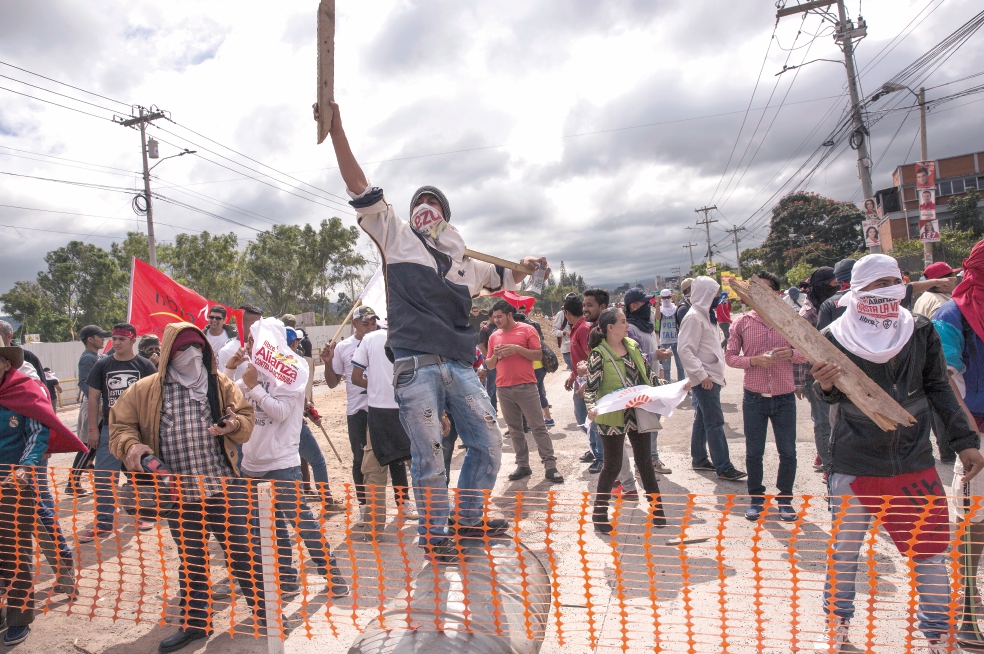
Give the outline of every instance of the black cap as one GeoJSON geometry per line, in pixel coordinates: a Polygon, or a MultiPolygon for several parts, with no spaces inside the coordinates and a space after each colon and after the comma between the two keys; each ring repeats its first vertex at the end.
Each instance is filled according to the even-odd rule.
{"type": "Polygon", "coordinates": [[[82,328],[79,333],[79,340],[83,342],[90,337],[95,336],[99,336],[105,338],[111,337],[111,332],[96,325],[89,325],[82,328]]]}
{"type": "Polygon", "coordinates": [[[650,302],[654,296],[646,294],[643,289],[636,287],[632,287],[624,294],[623,301],[626,306],[636,302],[650,302]]]}

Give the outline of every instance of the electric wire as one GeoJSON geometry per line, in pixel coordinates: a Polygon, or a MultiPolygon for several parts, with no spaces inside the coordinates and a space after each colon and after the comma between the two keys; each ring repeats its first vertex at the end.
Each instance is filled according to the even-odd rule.
{"type": "Polygon", "coordinates": [[[7,91],[31,99],[46,103],[76,112],[100,119],[112,122],[112,119],[104,116],[100,116],[95,114],[65,105],[31,95],[5,87],[0,86],[0,90],[7,91]]]}
{"type": "Polygon", "coordinates": [[[128,107],[132,107],[132,104],[116,100],[112,98],[71,85],[17,66],[0,60],[0,65],[4,65],[38,77],[40,77],[49,81],[69,87],[87,94],[102,98],[122,105],[128,107]]]}

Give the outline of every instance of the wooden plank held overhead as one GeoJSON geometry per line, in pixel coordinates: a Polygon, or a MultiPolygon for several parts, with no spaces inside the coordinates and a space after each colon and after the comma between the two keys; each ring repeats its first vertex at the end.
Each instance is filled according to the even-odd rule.
{"type": "Polygon", "coordinates": [[[321,0],[318,8],[317,21],[317,53],[318,57],[317,66],[317,98],[319,114],[318,124],[318,144],[322,143],[328,135],[332,123],[333,111],[329,103],[333,101],[334,79],[334,64],[335,0],[321,0]]]}
{"type": "Polygon", "coordinates": [[[472,250],[466,248],[464,252],[466,256],[508,269],[525,274],[529,274],[530,270],[524,267],[518,263],[472,250]]]}
{"type": "Polygon", "coordinates": [[[731,280],[731,287],[743,302],[757,311],[760,318],[776,330],[811,362],[824,361],[840,366],[842,374],[835,384],[852,402],[885,431],[894,430],[898,425],[911,426],[917,421],[842,352],[766,285],[760,283],[731,280]]]}

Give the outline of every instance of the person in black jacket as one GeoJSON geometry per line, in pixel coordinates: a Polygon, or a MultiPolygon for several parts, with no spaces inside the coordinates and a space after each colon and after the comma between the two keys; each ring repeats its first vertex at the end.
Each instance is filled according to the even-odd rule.
{"type": "Polygon", "coordinates": [[[834,528],[834,565],[828,569],[823,601],[831,621],[831,637],[836,652],[847,639],[848,623],[854,613],[855,580],[860,550],[873,515],[877,515],[902,554],[914,560],[914,583],[919,596],[917,618],[933,652],[950,651],[949,580],[945,551],[950,541],[945,490],[937,474],[929,435],[932,408],[943,418],[950,445],[957,452],[966,470],[965,481],[974,477],[984,466],[978,435],[970,426],[949,384],[941,341],[931,322],[923,316],[914,316],[902,305],[907,292],[895,259],[877,253],[859,259],[853,270],[851,285],[841,301],[846,312],[821,333],[917,420],[914,424],[885,431],[853,404],[835,384],[841,373],[839,366],[818,360],[811,369],[815,381],[812,389],[822,401],[835,406],[832,422],[829,487],[834,528]],[[884,496],[889,496],[890,510],[886,511],[884,496]]]}

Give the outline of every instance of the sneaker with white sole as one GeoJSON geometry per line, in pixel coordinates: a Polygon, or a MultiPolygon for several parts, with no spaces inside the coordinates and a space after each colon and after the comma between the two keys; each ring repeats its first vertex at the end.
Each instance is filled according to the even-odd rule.
{"type": "Polygon", "coordinates": [[[672,473],[672,469],[668,468],[659,458],[656,458],[651,461],[653,461],[654,471],[659,474],[667,475],[672,473]]]}
{"type": "Polygon", "coordinates": [[[845,618],[833,617],[827,624],[827,633],[815,645],[815,651],[825,651],[831,653],[838,653],[844,651],[844,647],[848,644],[849,628],[849,620],[845,618]]]}

